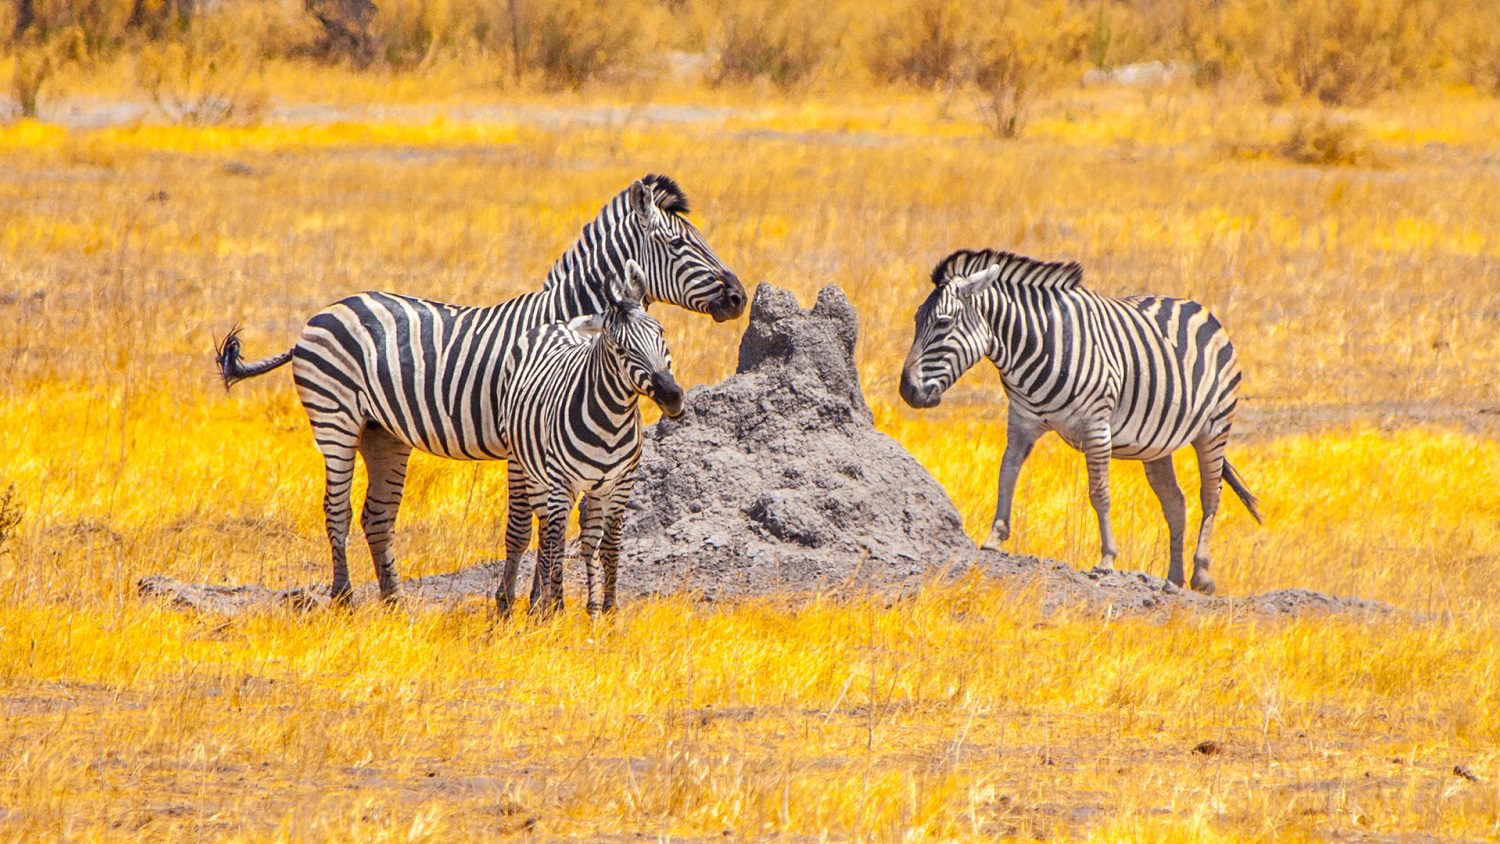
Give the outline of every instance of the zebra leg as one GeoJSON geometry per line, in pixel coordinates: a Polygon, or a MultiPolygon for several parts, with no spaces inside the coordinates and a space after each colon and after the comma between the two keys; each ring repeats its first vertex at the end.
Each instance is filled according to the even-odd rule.
{"type": "Polygon", "coordinates": [[[1160,502],[1169,531],[1170,557],[1168,580],[1173,584],[1180,587],[1184,585],[1184,569],[1185,499],[1176,479],[1172,458],[1168,455],[1159,459],[1142,463],[1147,479],[1160,502]]]}
{"type": "Polygon", "coordinates": [[[1225,448],[1228,438],[1228,430],[1217,436],[1195,440],[1193,444],[1199,463],[1202,518],[1194,559],[1194,568],[1191,579],[1191,588],[1209,595],[1215,591],[1216,585],[1210,573],[1210,558],[1209,549],[1215,518],[1220,502],[1225,448]]]}
{"type": "Polygon", "coordinates": [[[603,515],[603,507],[600,501],[592,495],[585,495],[579,505],[580,541],[581,554],[585,563],[587,590],[587,611],[591,617],[597,618],[602,610],[603,600],[603,583],[599,573],[599,561],[597,551],[604,528],[603,515]]]}
{"type": "Polygon", "coordinates": [[[401,590],[395,564],[393,542],[394,526],[402,497],[411,447],[384,430],[372,426],[366,428],[359,449],[364,459],[369,482],[361,515],[361,525],[370,549],[382,600],[392,603],[401,590]]]}
{"type": "Polygon", "coordinates": [[[1006,444],[999,475],[996,511],[992,523],[992,529],[981,547],[990,550],[1001,550],[1002,544],[1009,539],[1011,531],[1011,514],[1014,491],[1022,466],[1031,453],[1036,442],[1044,431],[1041,424],[1011,412],[1007,425],[1006,444]]]}
{"type": "Polygon", "coordinates": [[[616,592],[618,565],[620,556],[624,511],[629,500],[632,483],[622,483],[613,493],[605,505],[607,509],[603,517],[604,522],[600,553],[604,575],[603,600],[603,610],[606,614],[616,609],[616,592]]]}
{"type": "Polygon", "coordinates": [[[562,588],[563,562],[567,521],[572,509],[572,497],[566,490],[553,490],[547,494],[540,527],[541,540],[538,555],[538,565],[542,579],[540,600],[531,606],[530,612],[549,615],[562,610],[564,605],[562,588]]]}
{"type": "Polygon", "coordinates": [[[512,458],[507,465],[507,512],[505,542],[506,557],[501,582],[496,594],[497,610],[501,616],[507,616],[514,609],[518,573],[520,561],[531,541],[533,526],[533,511],[531,504],[529,481],[524,469],[512,458]]]}
{"type": "Polygon", "coordinates": [[[350,498],[357,444],[360,438],[359,430],[349,420],[340,420],[338,424],[326,423],[321,419],[315,421],[316,443],[325,461],[325,492],[323,504],[327,534],[331,548],[333,576],[329,594],[335,604],[346,606],[351,602],[352,592],[346,555],[349,526],[352,514],[350,498]],[[354,430],[344,429],[345,424],[354,430]]]}
{"type": "Polygon", "coordinates": [[[1118,552],[1112,529],[1110,517],[1111,498],[1109,484],[1109,468],[1112,450],[1111,435],[1107,425],[1092,430],[1082,440],[1086,462],[1091,502],[1096,512],[1099,526],[1101,548],[1100,569],[1113,569],[1118,552]]]}
{"type": "Polygon", "coordinates": [[[546,489],[538,482],[528,480],[528,498],[530,512],[536,517],[538,533],[537,549],[533,561],[533,576],[529,599],[529,612],[538,612],[542,596],[545,572],[542,553],[542,541],[545,536],[546,525],[545,518],[547,499],[546,489]]]}

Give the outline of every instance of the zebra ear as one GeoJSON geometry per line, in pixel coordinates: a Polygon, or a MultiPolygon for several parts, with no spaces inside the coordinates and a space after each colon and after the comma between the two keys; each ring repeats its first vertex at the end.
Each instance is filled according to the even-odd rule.
{"type": "Polygon", "coordinates": [[[595,314],[575,317],[566,324],[569,330],[586,337],[593,337],[598,335],[602,332],[604,323],[601,315],[595,314]]]}
{"type": "Polygon", "coordinates": [[[646,280],[643,268],[633,259],[627,259],[623,276],[615,278],[610,285],[610,297],[614,306],[623,309],[642,307],[646,294],[646,280]]]}
{"type": "Polygon", "coordinates": [[[656,227],[659,214],[651,188],[641,181],[637,180],[631,184],[627,191],[629,207],[648,233],[656,227]]]}
{"type": "Polygon", "coordinates": [[[984,270],[956,281],[954,285],[954,292],[961,297],[968,298],[982,292],[993,284],[998,279],[1000,272],[1000,266],[996,264],[984,270]]]}

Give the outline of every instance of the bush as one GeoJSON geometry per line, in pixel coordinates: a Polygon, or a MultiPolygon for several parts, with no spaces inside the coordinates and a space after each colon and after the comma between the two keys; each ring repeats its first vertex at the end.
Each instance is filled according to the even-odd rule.
{"type": "Polygon", "coordinates": [[[981,34],[974,50],[972,78],[978,94],[978,108],[990,130],[998,137],[1013,138],[1020,134],[1029,115],[1030,108],[1038,95],[1055,87],[1071,67],[1077,64],[1088,51],[1089,31],[1087,22],[1061,1],[1041,6],[1017,4],[999,8],[981,23],[981,34]]]}
{"type": "Polygon", "coordinates": [[[175,123],[199,126],[257,119],[264,106],[264,95],[252,86],[261,62],[251,49],[199,25],[183,40],[146,46],[137,60],[137,81],[161,113],[175,123]]]}
{"type": "Polygon", "coordinates": [[[17,529],[23,518],[23,511],[20,503],[15,494],[14,484],[10,484],[0,498],[0,555],[4,554],[17,529]]]}
{"type": "Polygon", "coordinates": [[[720,26],[717,36],[717,63],[713,84],[746,83],[763,79],[782,91],[792,90],[808,82],[833,53],[841,34],[825,10],[815,4],[804,4],[790,0],[769,0],[758,4],[725,3],[717,9],[720,26]]]}
{"type": "Polygon", "coordinates": [[[618,74],[651,49],[643,35],[647,22],[655,17],[654,9],[636,7],[628,0],[505,0],[496,4],[489,16],[476,23],[475,36],[507,58],[513,79],[519,82],[529,77],[537,79],[547,89],[576,89],[592,82],[618,74]]]}
{"type": "Polygon", "coordinates": [[[876,78],[888,82],[905,82],[927,88],[953,85],[961,81],[967,54],[971,49],[972,32],[965,14],[966,6],[953,0],[918,0],[881,23],[872,40],[867,61],[876,78]]]}

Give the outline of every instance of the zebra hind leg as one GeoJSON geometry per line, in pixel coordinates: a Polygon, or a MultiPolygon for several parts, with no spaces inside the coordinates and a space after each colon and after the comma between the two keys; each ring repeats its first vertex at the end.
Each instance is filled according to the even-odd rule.
{"type": "Polygon", "coordinates": [[[1170,557],[1168,580],[1179,588],[1185,584],[1184,566],[1185,498],[1177,482],[1172,459],[1169,455],[1160,459],[1142,462],[1148,482],[1160,502],[1169,531],[1170,557]]]}
{"type": "Polygon", "coordinates": [[[396,568],[393,543],[394,528],[403,493],[411,447],[384,430],[372,426],[366,428],[358,449],[365,462],[369,482],[361,515],[361,524],[370,550],[382,600],[392,602],[398,597],[400,589],[396,568]]]}
{"type": "Polygon", "coordinates": [[[347,539],[352,514],[350,497],[359,431],[343,428],[352,423],[342,420],[333,424],[319,420],[315,422],[316,442],[325,462],[325,492],[323,504],[327,536],[331,547],[332,565],[332,582],[330,586],[330,596],[335,605],[348,606],[353,598],[347,560],[347,539]]]}
{"type": "Polygon", "coordinates": [[[517,579],[520,561],[531,541],[534,519],[528,478],[524,470],[515,459],[511,459],[507,468],[507,509],[505,539],[505,560],[501,583],[496,592],[497,610],[502,617],[510,614],[515,606],[517,579]]]}
{"type": "Polygon", "coordinates": [[[1217,585],[1210,573],[1210,545],[1215,519],[1221,498],[1224,452],[1228,437],[1226,431],[1216,437],[1195,440],[1193,444],[1199,462],[1202,519],[1194,556],[1194,567],[1190,583],[1194,590],[1212,595],[1217,585]]]}

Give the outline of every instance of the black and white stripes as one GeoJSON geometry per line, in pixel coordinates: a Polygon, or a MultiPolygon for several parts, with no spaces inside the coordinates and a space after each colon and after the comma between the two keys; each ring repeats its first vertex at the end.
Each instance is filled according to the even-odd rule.
{"type": "Polygon", "coordinates": [[[725,321],[742,313],[747,298],[737,277],[722,264],[685,216],[688,201],[672,179],[650,174],[614,197],[552,268],[543,289],[490,307],[462,307],[405,296],[370,292],[349,297],[312,316],[292,350],[252,364],[241,361],[238,337],[232,332],[219,347],[218,362],[226,385],[293,362],[294,379],[325,461],[325,514],[333,561],[332,595],[346,601],[351,590],[345,550],[351,511],[350,495],[356,451],[364,457],[370,481],[362,518],[383,596],[390,598],[399,589],[390,536],[402,496],[407,462],[412,448],[455,459],[505,459],[507,449],[495,426],[501,400],[500,373],[508,349],[532,327],[602,312],[608,307],[607,287],[634,260],[643,270],[644,300],[669,302],[725,321]]]}
{"type": "Polygon", "coordinates": [[[535,328],[510,348],[501,381],[500,425],[511,460],[504,580],[495,598],[502,615],[513,608],[518,560],[530,542],[532,515],[539,517],[541,534],[530,605],[533,612],[561,609],[563,540],[567,519],[580,495],[585,499],[581,510],[582,554],[586,562],[589,612],[594,615],[613,608],[623,512],[630,495],[642,443],[639,396],[650,396],[670,418],[681,415],[684,395],[671,373],[671,361],[659,323],[643,310],[644,274],[632,260],[624,278],[610,288],[610,304],[603,314],[535,328]]]}
{"type": "Polygon", "coordinates": [[[1102,567],[1111,567],[1117,552],[1109,517],[1108,463],[1111,458],[1140,460],[1163,507],[1171,538],[1170,580],[1183,584],[1184,501],[1172,468],[1171,453],[1189,443],[1197,450],[1202,480],[1203,518],[1194,559],[1193,588],[1212,592],[1208,547],[1223,477],[1259,521],[1256,501],[1224,457],[1236,405],[1240,373],[1233,347],[1219,322],[1197,302],[1153,296],[1113,299],[1082,287],[1082,269],[1077,263],[1046,263],[1005,252],[963,250],[950,255],[933,270],[934,290],[917,311],[914,342],[902,371],[901,395],[912,407],[934,407],[948,387],[981,357],[989,357],[999,369],[1010,403],[1007,443],[1001,466],[996,511],[986,547],[996,547],[1009,537],[1012,496],[1020,469],[1039,436],[1054,430],[1086,456],[1091,499],[1100,523],[1102,567]]]}

